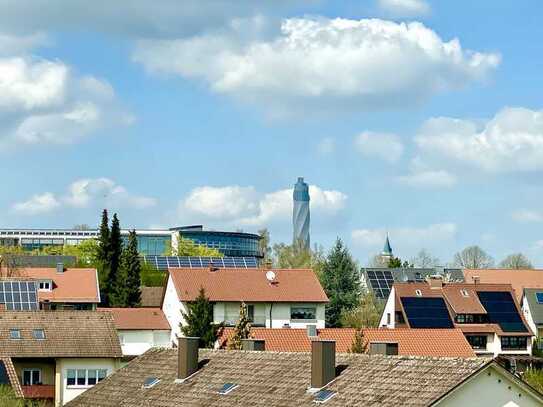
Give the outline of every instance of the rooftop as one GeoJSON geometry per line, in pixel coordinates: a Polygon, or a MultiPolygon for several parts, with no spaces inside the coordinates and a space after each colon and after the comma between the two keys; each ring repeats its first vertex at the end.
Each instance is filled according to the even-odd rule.
{"type": "Polygon", "coordinates": [[[170,326],[163,312],[160,308],[99,308],[98,311],[103,311],[110,312],[113,316],[115,327],[119,330],[170,330],[170,326]]]}
{"type": "MultiPolygon", "coordinates": [[[[207,361],[198,372],[183,383],[175,383],[178,359],[177,349],[152,349],[66,405],[71,407],[98,406],[105,407],[154,405],[163,407],[184,406],[315,406],[314,395],[307,391],[311,374],[311,355],[307,353],[224,351],[200,350],[200,361],[207,361]],[[231,392],[223,396],[218,392],[226,383],[233,383],[239,385],[231,392]],[[142,388],[145,378],[156,377],[160,381],[150,388],[142,388]]],[[[325,388],[337,394],[325,403],[329,406],[379,405],[384,406],[427,406],[468,378],[493,362],[484,358],[433,358],[372,356],[355,354],[336,354],[336,366],[342,366],[341,374],[325,388]]]]}
{"type": "Polygon", "coordinates": [[[523,269],[519,270],[515,269],[464,269],[464,275],[466,283],[474,283],[474,277],[478,277],[480,283],[511,284],[518,302],[521,300],[524,288],[543,288],[543,270],[533,269],[523,269]]]}
{"type": "Polygon", "coordinates": [[[0,356],[17,357],[121,357],[122,353],[112,314],[108,312],[82,311],[1,311],[0,316],[0,356]],[[17,330],[19,339],[12,339],[12,330],[17,330]]]}
{"type": "Polygon", "coordinates": [[[164,287],[141,287],[141,294],[140,307],[161,307],[162,303],[162,298],[164,294],[164,287]]]}
{"type": "Polygon", "coordinates": [[[170,268],[169,271],[175,286],[180,301],[192,301],[197,297],[201,286],[205,289],[206,294],[211,301],[280,302],[328,302],[328,299],[315,274],[311,269],[274,269],[275,279],[270,282],[265,276],[271,270],[261,269],[218,269],[214,271],[202,269],[178,268],[170,268]]]}

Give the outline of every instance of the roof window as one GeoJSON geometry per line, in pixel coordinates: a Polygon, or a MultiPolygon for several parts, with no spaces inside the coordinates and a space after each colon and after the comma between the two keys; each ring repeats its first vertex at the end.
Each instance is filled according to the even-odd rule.
{"type": "Polygon", "coordinates": [[[543,304],[543,292],[538,292],[537,291],[536,296],[537,303],[542,304],[543,304]]]}
{"type": "Polygon", "coordinates": [[[320,390],[320,391],[316,393],[314,401],[316,403],[322,404],[329,400],[334,396],[336,395],[336,393],[329,390],[320,390]]]}
{"type": "Polygon", "coordinates": [[[462,296],[465,297],[469,297],[469,292],[468,294],[467,290],[463,289],[460,290],[462,296]]]}
{"type": "Polygon", "coordinates": [[[34,339],[43,340],[45,339],[45,333],[43,329],[34,329],[33,331],[33,335],[34,339]]]}
{"type": "Polygon", "coordinates": [[[19,329],[10,329],[10,338],[13,339],[21,339],[21,333],[19,329]]]}
{"type": "Polygon", "coordinates": [[[160,382],[160,379],[159,379],[155,377],[148,377],[146,378],[145,378],[142,388],[146,389],[151,388],[160,382]]]}
{"type": "Polygon", "coordinates": [[[238,387],[238,385],[234,383],[225,383],[218,392],[219,394],[224,395],[225,395],[232,391],[236,388],[238,387]]]}
{"type": "Polygon", "coordinates": [[[415,292],[416,296],[421,297],[422,295],[422,293],[420,289],[419,289],[415,290],[415,292]]]}

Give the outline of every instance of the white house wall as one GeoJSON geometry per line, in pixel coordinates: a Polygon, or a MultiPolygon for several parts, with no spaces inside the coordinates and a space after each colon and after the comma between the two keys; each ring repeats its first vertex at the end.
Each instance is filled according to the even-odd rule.
{"type": "Polygon", "coordinates": [[[395,328],[395,291],[393,286],[390,293],[383,311],[379,325],[379,327],[385,327],[393,329],[395,328]],[[388,321],[387,315],[390,315],[390,324],[388,321]]]}
{"type": "Polygon", "coordinates": [[[490,366],[454,390],[446,397],[435,405],[441,407],[468,407],[472,406],[513,407],[533,407],[542,405],[543,400],[539,400],[530,392],[525,387],[520,385],[509,376],[492,366],[490,366]]]}
{"type": "Polygon", "coordinates": [[[152,347],[171,347],[170,330],[119,330],[118,333],[121,345],[123,356],[136,356],[142,354],[152,347]]]}
{"type": "Polygon", "coordinates": [[[535,323],[532,316],[528,301],[527,300],[525,296],[523,296],[521,305],[525,318],[533,333],[537,334],[538,331],[535,323]]]}
{"type": "Polygon", "coordinates": [[[185,322],[180,311],[183,310],[186,314],[186,306],[178,300],[178,297],[171,276],[169,276],[168,279],[162,309],[170,325],[171,329],[170,339],[172,343],[177,343],[177,338],[180,334],[180,324],[185,322]]]}

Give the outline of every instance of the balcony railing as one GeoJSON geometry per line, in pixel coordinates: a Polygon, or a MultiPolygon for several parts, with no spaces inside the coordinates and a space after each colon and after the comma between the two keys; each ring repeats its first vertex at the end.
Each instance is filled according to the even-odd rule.
{"type": "Polygon", "coordinates": [[[22,387],[23,394],[25,398],[34,399],[55,399],[55,385],[27,385],[22,387]]]}

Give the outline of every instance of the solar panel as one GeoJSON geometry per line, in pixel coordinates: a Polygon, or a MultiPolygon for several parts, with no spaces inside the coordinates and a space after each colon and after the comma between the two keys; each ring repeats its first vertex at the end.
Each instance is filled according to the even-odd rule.
{"type": "Polygon", "coordinates": [[[443,298],[439,298],[425,297],[421,298],[413,297],[402,297],[401,301],[411,328],[454,328],[449,313],[443,298]]]}
{"type": "Polygon", "coordinates": [[[478,291],[477,294],[481,303],[487,312],[488,316],[489,322],[498,324],[504,332],[528,332],[523,322],[510,292],[504,291],[492,292],[488,291],[478,291]]]}
{"type": "Polygon", "coordinates": [[[37,287],[35,281],[4,281],[0,281],[0,303],[5,305],[6,310],[17,310],[19,311],[38,310],[38,302],[37,287]]]}
{"type": "Polygon", "coordinates": [[[238,385],[234,383],[225,383],[218,392],[219,394],[223,395],[227,394],[236,388],[238,385]]]}
{"type": "Polygon", "coordinates": [[[11,385],[10,380],[8,375],[7,370],[2,360],[0,360],[0,385],[11,385]]]}
{"type": "Polygon", "coordinates": [[[222,268],[258,268],[259,265],[257,257],[201,257],[179,256],[141,256],[144,263],[149,264],[160,270],[165,271],[169,268],[173,267],[194,268],[207,268],[211,266],[222,268]]]}
{"type": "Polygon", "coordinates": [[[319,403],[323,403],[327,401],[333,397],[336,393],[332,392],[334,391],[326,390],[321,390],[315,394],[315,397],[314,402],[319,403]]]}
{"type": "Polygon", "coordinates": [[[367,270],[367,274],[371,287],[374,292],[375,296],[378,298],[384,299],[388,298],[391,289],[394,283],[393,273],[387,270],[367,270]]]}

